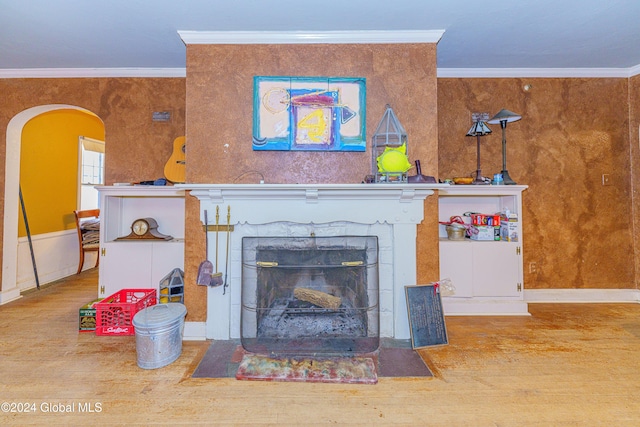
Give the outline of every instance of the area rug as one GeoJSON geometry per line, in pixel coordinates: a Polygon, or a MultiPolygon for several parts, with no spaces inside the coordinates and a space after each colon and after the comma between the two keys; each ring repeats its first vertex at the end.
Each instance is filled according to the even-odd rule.
{"type": "MultiPolygon", "coordinates": [[[[411,348],[410,340],[399,340],[382,337],[379,350],[373,354],[362,355],[372,359],[376,367],[377,377],[432,377],[433,375],[418,353],[411,348]]],[[[235,378],[244,356],[250,354],[243,349],[239,340],[214,340],[191,376],[195,378],[235,378]]]]}
{"type": "Polygon", "coordinates": [[[339,383],[362,384],[377,384],[377,379],[376,367],[372,358],[364,357],[314,358],[271,358],[266,356],[254,354],[247,354],[243,358],[236,374],[236,379],[245,380],[304,382],[339,383]]]}

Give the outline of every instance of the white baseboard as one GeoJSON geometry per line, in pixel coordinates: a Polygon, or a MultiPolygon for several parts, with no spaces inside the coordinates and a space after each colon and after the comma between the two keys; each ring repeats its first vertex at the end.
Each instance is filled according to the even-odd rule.
{"type": "Polygon", "coordinates": [[[526,316],[530,315],[527,310],[527,303],[521,300],[506,300],[471,298],[442,297],[443,312],[447,316],[472,316],[477,315],[488,316],[526,316]]]}
{"type": "Polygon", "coordinates": [[[636,303],[640,302],[640,290],[634,289],[533,289],[531,290],[524,290],[524,300],[528,303],[551,303],[555,302],[572,303],[636,303]]]}
{"type": "Polygon", "coordinates": [[[0,305],[5,304],[7,303],[18,299],[21,298],[20,288],[16,287],[13,287],[15,288],[0,291],[0,305]]]}
{"type": "Polygon", "coordinates": [[[183,340],[190,341],[199,341],[206,340],[206,322],[185,322],[184,330],[183,335],[183,340]]]}

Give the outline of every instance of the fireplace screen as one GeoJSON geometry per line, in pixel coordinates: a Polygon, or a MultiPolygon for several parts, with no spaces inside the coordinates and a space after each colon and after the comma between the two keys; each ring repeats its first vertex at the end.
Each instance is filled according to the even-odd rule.
{"type": "Polygon", "coordinates": [[[331,237],[244,237],[242,245],[242,288],[241,339],[243,347],[249,352],[277,355],[352,355],[374,351],[379,347],[378,257],[377,236],[335,236],[331,237]]]}

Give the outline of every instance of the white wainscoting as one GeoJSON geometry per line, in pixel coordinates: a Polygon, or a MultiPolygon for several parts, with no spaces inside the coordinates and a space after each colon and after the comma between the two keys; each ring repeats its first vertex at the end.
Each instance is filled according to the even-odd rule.
{"type": "MultiPolygon", "coordinates": [[[[79,253],[77,231],[73,229],[64,231],[35,235],[31,237],[40,285],[49,283],[76,273],[79,260],[79,253]]],[[[17,286],[22,291],[36,288],[36,281],[27,237],[18,238],[17,286]]],[[[97,251],[85,254],[84,269],[91,268],[96,264],[97,251]]]]}

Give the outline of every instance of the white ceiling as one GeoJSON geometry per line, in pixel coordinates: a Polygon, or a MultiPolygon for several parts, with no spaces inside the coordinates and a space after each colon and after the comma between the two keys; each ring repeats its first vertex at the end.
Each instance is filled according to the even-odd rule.
{"type": "Polygon", "coordinates": [[[97,68],[184,69],[186,48],[177,31],[272,31],[445,30],[438,45],[438,69],[502,69],[526,69],[621,70],[635,74],[640,66],[640,0],[390,0],[102,0],[0,0],[0,70],[17,72],[33,69],[93,69],[97,68]]]}

